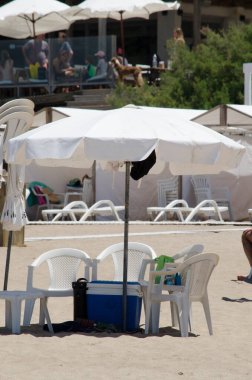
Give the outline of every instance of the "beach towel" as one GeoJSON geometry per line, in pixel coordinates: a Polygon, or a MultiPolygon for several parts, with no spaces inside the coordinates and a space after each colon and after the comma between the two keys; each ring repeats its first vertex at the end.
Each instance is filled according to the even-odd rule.
{"type": "MultiPolygon", "coordinates": [[[[156,265],[157,263],[155,270],[157,271],[161,271],[164,267],[166,263],[173,263],[174,261],[174,259],[172,257],[164,255],[161,255],[155,259],[156,265]]],[[[160,282],[161,276],[156,276],[155,280],[155,284],[159,284],[160,282]]]]}

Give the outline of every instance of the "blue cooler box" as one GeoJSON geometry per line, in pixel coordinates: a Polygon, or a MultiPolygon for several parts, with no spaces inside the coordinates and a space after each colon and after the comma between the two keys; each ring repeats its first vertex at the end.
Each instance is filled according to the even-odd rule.
{"type": "MultiPolygon", "coordinates": [[[[109,324],[114,324],[117,328],[122,328],[122,297],[123,289],[122,282],[104,281],[93,281],[87,284],[87,313],[88,319],[98,322],[109,324]]],[[[142,293],[140,284],[137,282],[128,282],[127,291],[127,323],[126,325],[127,331],[134,331],[138,329],[140,320],[142,303],[142,293]]]]}

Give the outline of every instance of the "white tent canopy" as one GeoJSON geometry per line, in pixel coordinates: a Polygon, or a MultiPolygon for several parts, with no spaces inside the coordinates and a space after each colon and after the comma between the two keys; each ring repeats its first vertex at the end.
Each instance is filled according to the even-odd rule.
{"type": "Polygon", "coordinates": [[[229,188],[230,194],[230,199],[233,211],[234,219],[237,220],[248,219],[248,208],[252,208],[252,199],[249,191],[252,179],[252,106],[246,105],[226,104],[224,105],[219,105],[191,119],[202,124],[225,135],[242,144],[246,149],[246,151],[242,158],[240,163],[237,167],[213,176],[209,177],[212,188],[225,186],[229,188]]]}

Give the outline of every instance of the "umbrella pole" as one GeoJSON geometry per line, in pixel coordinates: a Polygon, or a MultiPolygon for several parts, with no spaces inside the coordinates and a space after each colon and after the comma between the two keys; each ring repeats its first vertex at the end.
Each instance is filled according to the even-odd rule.
{"type": "Polygon", "coordinates": [[[123,327],[123,332],[126,332],[127,328],[127,281],[128,259],[128,233],[129,211],[129,194],[130,172],[130,162],[127,161],[126,164],[125,185],[125,211],[124,232],[124,247],[123,268],[123,300],[122,305],[123,327]]]}
{"type": "MultiPolygon", "coordinates": [[[[125,11],[121,11],[119,12],[120,14],[120,20],[121,36],[121,46],[123,53],[123,66],[125,63],[125,50],[124,35],[124,31],[123,16],[123,12],[125,11]]],[[[126,164],[127,166],[127,163],[126,164]]]]}
{"type": "Polygon", "coordinates": [[[6,259],[5,271],[4,284],[3,290],[7,290],[8,279],[9,271],[10,256],[12,243],[12,231],[9,231],[8,238],[7,254],[6,259]]]}

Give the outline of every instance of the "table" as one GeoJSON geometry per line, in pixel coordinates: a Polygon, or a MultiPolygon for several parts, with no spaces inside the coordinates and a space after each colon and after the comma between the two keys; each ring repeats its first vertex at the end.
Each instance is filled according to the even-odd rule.
{"type": "Polygon", "coordinates": [[[11,291],[0,291],[0,299],[5,299],[5,326],[10,329],[11,329],[13,334],[20,334],[21,309],[21,304],[23,300],[32,300],[41,299],[41,306],[50,332],[53,333],[53,328],[51,322],[44,295],[43,291],[34,291],[32,292],[15,290],[11,291]]]}

